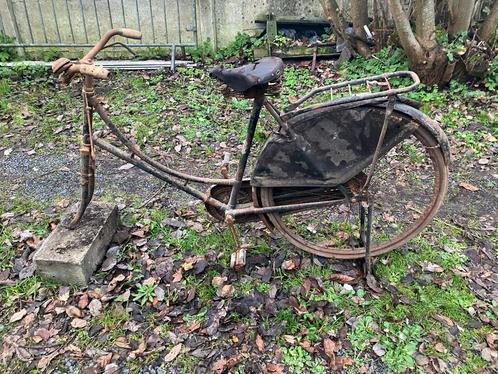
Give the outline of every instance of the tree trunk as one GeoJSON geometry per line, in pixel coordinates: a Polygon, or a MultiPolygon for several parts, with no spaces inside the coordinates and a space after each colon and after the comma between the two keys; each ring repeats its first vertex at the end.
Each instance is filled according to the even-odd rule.
{"type": "Polygon", "coordinates": [[[435,7],[434,0],[417,0],[415,4],[416,28],[416,37],[423,49],[428,50],[434,49],[437,45],[435,30],[435,7]]]}
{"type": "Polygon", "coordinates": [[[424,52],[421,46],[415,37],[413,32],[408,18],[401,5],[400,0],[389,0],[389,4],[390,10],[394,20],[396,28],[400,41],[401,45],[405,51],[410,61],[416,61],[424,58],[424,52]]]}
{"type": "Polygon", "coordinates": [[[416,25],[416,36],[413,32],[408,18],[401,5],[400,0],[389,0],[389,4],[399,38],[401,44],[407,55],[410,62],[411,69],[416,72],[424,83],[429,85],[445,83],[442,79],[448,76],[447,70],[448,60],[445,53],[437,43],[435,33],[435,21],[434,0],[417,0],[415,5],[416,25]]]}
{"type": "Polygon", "coordinates": [[[459,33],[463,32],[467,32],[469,29],[474,10],[475,0],[448,0],[449,21],[447,30],[448,34],[450,40],[454,39],[459,33]]]}
{"type": "Polygon", "coordinates": [[[355,49],[364,57],[368,58],[370,55],[370,50],[366,41],[366,33],[364,29],[364,25],[369,25],[368,14],[368,4],[367,0],[351,0],[351,16],[353,25],[353,29],[355,49]]]}
{"type": "Polygon", "coordinates": [[[498,25],[498,1],[495,1],[490,13],[478,31],[478,34],[481,39],[489,44],[491,44],[493,37],[495,36],[498,25]]]}
{"type": "Polygon", "coordinates": [[[331,26],[335,34],[345,40],[348,40],[345,32],[345,23],[343,19],[338,5],[335,0],[320,0],[320,3],[323,10],[327,19],[331,26]]]}

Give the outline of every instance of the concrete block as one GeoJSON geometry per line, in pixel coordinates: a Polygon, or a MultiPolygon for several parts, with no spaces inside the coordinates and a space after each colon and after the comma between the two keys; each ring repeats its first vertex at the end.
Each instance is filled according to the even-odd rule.
{"type": "Polygon", "coordinates": [[[34,261],[37,273],[56,280],[66,284],[87,285],[89,279],[105,257],[106,250],[117,228],[118,222],[118,211],[116,206],[108,203],[93,201],[87,208],[85,214],[75,229],[69,230],[66,226],[70,221],[74,213],[78,209],[78,204],[71,206],[64,214],[60,224],[43,242],[41,246],[34,255],[34,261]]]}

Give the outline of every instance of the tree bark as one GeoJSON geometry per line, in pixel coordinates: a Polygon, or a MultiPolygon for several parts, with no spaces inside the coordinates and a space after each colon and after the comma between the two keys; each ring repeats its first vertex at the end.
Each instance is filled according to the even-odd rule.
{"type": "Polygon", "coordinates": [[[397,32],[402,46],[410,61],[415,61],[420,58],[423,58],[424,52],[421,46],[415,37],[413,32],[408,18],[401,5],[400,0],[389,0],[389,7],[394,20],[397,32]]]}
{"type": "Polygon", "coordinates": [[[434,0],[417,0],[415,4],[416,26],[416,36],[423,49],[430,50],[436,47],[437,45],[435,30],[435,7],[434,0]]]}
{"type": "Polygon", "coordinates": [[[353,26],[353,32],[355,39],[355,49],[364,57],[368,58],[370,55],[370,50],[366,42],[366,33],[364,29],[364,25],[369,25],[368,14],[368,4],[367,0],[351,0],[351,15],[353,26]]]}
{"type": "Polygon", "coordinates": [[[481,39],[491,45],[492,40],[495,35],[498,25],[498,1],[495,1],[490,13],[478,31],[478,34],[481,39]]]}
{"type": "Polygon", "coordinates": [[[474,12],[475,0],[448,0],[449,21],[447,29],[450,40],[455,38],[457,34],[463,32],[467,32],[470,26],[471,20],[474,12]]]}
{"type": "Polygon", "coordinates": [[[341,15],[339,7],[335,0],[320,0],[321,6],[325,14],[327,19],[331,26],[336,36],[340,36],[342,39],[347,40],[347,36],[345,32],[345,23],[341,15]]]}
{"type": "Polygon", "coordinates": [[[444,77],[448,75],[446,71],[448,64],[448,60],[443,50],[437,43],[435,33],[435,13],[433,0],[417,0],[415,5],[416,27],[416,36],[413,32],[408,18],[401,5],[400,0],[389,0],[390,8],[401,44],[407,55],[410,62],[411,69],[417,73],[422,81],[428,85],[441,84],[444,77]]]}

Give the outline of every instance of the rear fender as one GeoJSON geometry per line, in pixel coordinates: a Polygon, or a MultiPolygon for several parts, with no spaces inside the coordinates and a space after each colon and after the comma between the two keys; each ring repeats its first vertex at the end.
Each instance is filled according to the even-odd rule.
{"type": "MultiPolygon", "coordinates": [[[[439,125],[437,121],[433,120],[416,108],[406,104],[395,104],[395,110],[404,114],[410,117],[415,121],[419,123],[422,127],[430,132],[436,139],[443,153],[444,159],[447,165],[449,165],[451,160],[448,138],[439,125]]],[[[387,104],[379,104],[375,106],[384,107],[387,104]]]]}
{"type": "MultiPolygon", "coordinates": [[[[340,185],[344,183],[356,175],[371,163],[385,114],[385,102],[378,101],[374,103],[336,108],[322,108],[296,116],[288,121],[286,130],[272,134],[261,151],[255,166],[251,180],[251,185],[259,187],[340,185]]],[[[437,123],[415,108],[408,105],[397,103],[394,109],[381,151],[381,155],[386,153],[393,147],[416,130],[420,126],[428,130],[435,138],[442,150],[446,163],[449,163],[449,145],[445,135],[437,123]]]]}

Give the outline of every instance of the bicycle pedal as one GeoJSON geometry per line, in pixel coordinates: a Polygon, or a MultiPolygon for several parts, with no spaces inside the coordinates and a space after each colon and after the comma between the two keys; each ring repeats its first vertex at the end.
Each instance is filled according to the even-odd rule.
{"type": "Polygon", "coordinates": [[[246,255],[247,253],[245,248],[242,248],[231,254],[230,265],[231,268],[235,270],[239,270],[245,266],[246,264],[246,255]]]}

